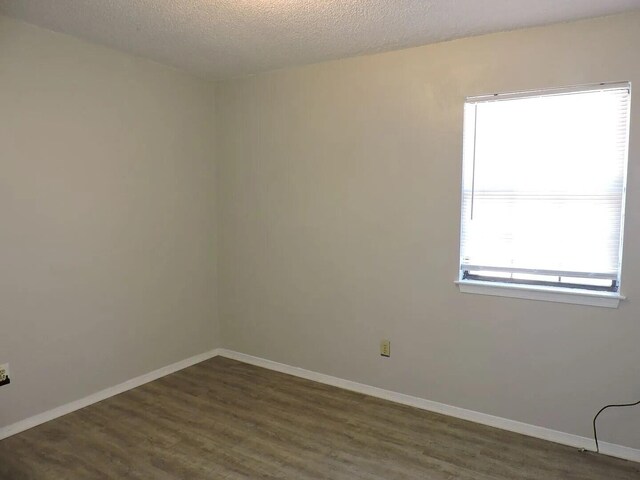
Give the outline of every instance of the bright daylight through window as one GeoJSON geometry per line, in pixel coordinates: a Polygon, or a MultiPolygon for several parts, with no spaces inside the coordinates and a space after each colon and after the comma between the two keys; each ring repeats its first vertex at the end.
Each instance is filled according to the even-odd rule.
{"type": "Polygon", "coordinates": [[[491,286],[511,290],[530,290],[604,297],[619,297],[629,128],[630,83],[468,98],[465,104],[462,209],[459,286],[491,286]]]}

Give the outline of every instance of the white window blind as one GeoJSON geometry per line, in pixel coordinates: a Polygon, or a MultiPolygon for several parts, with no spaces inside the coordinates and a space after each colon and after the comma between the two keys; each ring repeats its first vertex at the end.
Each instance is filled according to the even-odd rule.
{"type": "Polygon", "coordinates": [[[586,88],[500,96],[469,98],[465,105],[463,186],[461,234],[461,279],[469,279],[541,284],[618,291],[620,277],[629,122],[630,84],[615,84],[586,88]]]}

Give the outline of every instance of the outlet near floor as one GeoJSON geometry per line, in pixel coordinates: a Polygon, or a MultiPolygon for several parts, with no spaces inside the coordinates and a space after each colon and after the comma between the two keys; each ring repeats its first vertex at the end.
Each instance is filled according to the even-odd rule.
{"type": "Polygon", "coordinates": [[[390,357],[390,340],[381,340],[380,347],[380,355],[386,357],[390,357]]]}
{"type": "Polygon", "coordinates": [[[9,370],[9,365],[8,363],[6,364],[0,364],[0,386],[10,383],[9,370]]]}

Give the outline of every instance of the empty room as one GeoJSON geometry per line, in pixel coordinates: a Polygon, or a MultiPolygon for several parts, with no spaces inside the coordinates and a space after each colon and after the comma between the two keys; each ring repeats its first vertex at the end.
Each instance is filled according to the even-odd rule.
{"type": "Polygon", "coordinates": [[[640,471],[640,97],[640,0],[0,0],[0,480],[240,480],[244,479],[413,480],[639,480],[640,471]]]}

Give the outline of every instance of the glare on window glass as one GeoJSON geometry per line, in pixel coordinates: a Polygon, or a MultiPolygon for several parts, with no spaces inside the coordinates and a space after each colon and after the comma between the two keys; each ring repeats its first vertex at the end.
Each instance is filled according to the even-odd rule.
{"type": "Polygon", "coordinates": [[[570,276],[586,278],[585,285],[592,284],[591,278],[617,278],[619,269],[628,129],[628,89],[611,89],[470,103],[465,107],[465,129],[461,264],[477,270],[488,267],[519,272],[521,280],[538,280],[528,275],[565,273],[570,276]]]}

